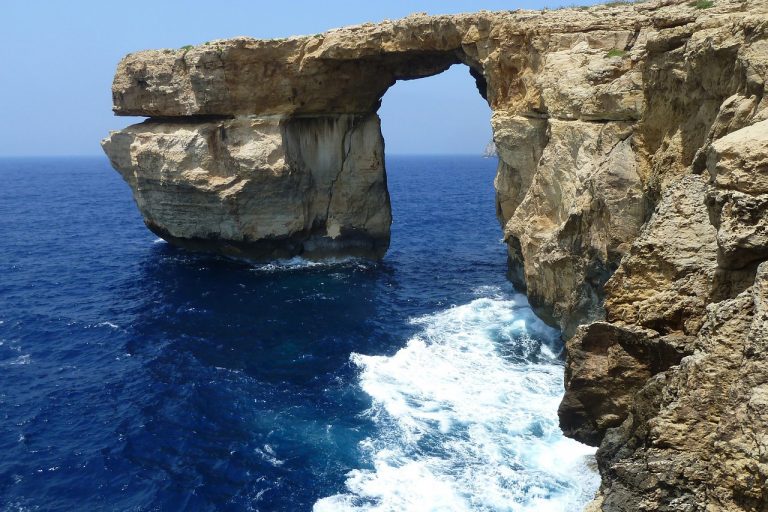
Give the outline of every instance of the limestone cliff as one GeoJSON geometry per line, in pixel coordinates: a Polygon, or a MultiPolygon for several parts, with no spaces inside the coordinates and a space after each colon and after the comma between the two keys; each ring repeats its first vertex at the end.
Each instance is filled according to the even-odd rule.
{"type": "Polygon", "coordinates": [[[543,317],[562,328],[567,341],[566,393],[559,411],[565,433],[597,446],[603,486],[592,508],[607,510],[768,510],[768,361],[768,308],[766,299],[768,244],[768,108],[764,93],[768,69],[768,2],[751,0],[689,3],[670,0],[541,12],[517,11],[429,17],[425,15],[340,29],[317,35],[265,41],[246,38],[215,41],[189,49],[145,51],[125,56],[112,84],[115,113],[148,116],[148,121],[111,134],[102,145],[131,188],[149,228],[180,246],[260,259],[301,255],[309,257],[350,254],[378,258],[387,250],[391,220],[377,108],[387,89],[397,81],[438,74],[454,64],[465,64],[492,110],[492,124],[499,161],[496,179],[497,211],[509,250],[511,275],[543,317]]]}

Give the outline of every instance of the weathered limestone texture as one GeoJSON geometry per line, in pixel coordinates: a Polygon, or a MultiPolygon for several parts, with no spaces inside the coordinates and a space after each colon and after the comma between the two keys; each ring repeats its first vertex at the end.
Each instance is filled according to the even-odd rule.
{"type": "Polygon", "coordinates": [[[378,117],[374,113],[364,116],[344,115],[325,117],[270,118],[242,116],[219,120],[184,118],[160,121],[150,120],[113,134],[104,143],[104,149],[134,192],[134,197],[148,227],[160,236],[180,246],[257,259],[269,259],[300,254],[310,257],[334,256],[340,254],[378,258],[384,255],[389,243],[390,211],[384,168],[384,157],[378,117]]]}
{"type": "Polygon", "coordinates": [[[111,134],[102,144],[112,163],[129,184],[146,223],[156,234],[180,246],[257,259],[351,255],[380,258],[388,248],[391,217],[377,109],[384,94],[396,81],[438,74],[454,64],[467,65],[489,107],[499,163],[496,179],[497,211],[509,252],[511,277],[544,319],[562,328],[566,343],[566,393],[558,413],[565,433],[599,448],[597,460],[604,483],[590,510],[768,511],[768,298],[768,98],[768,2],[764,0],[714,0],[713,4],[675,0],[655,0],[634,4],[545,11],[514,11],[444,16],[413,15],[405,19],[333,30],[323,34],[268,41],[243,38],[210,42],[190,49],[142,51],[123,58],[112,86],[115,113],[150,117],[147,121],[111,134]]]}

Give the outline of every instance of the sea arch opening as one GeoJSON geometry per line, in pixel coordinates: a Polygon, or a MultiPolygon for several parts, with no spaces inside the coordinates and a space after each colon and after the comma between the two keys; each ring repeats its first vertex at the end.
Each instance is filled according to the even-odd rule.
{"type": "Polygon", "coordinates": [[[389,259],[404,257],[404,252],[427,257],[428,253],[462,255],[477,262],[482,259],[478,253],[494,254],[500,263],[498,271],[501,276],[505,273],[506,258],[499,240],[501,233],[496,217],[494,180],[497,168],[496,154],[482,155],[492,141],[491,110],[484,96],[485,80],[463,63],[455,63],[439,73],[415,79],[399,80],[383,95],[377,113],[380,119],[385,151],[387,186],[392,208],[392,220],[389,259]]]}
{"type": "Polygon", "coordinates": [[[500,239],[495,181],[498,159],[483,159],[482,151],[492,137],[490,107],[483,102],[485,80],[476,80],[481,96],[470,88],[465,66],[456,65],[435,74],[398,81],[381,97],[378,113],[386,162],[386,184],[392,211],[391,244],[383,262],[395,269],[394,285],[383,293],[398,305],[387,311],[410,317],[415,332],[396,353],[384,355],[353,354],[352,360],[359,373],[360,386],[371,398],[372,429],[365,443],[369,465],[350,472],[344,491],[316,502],[315,511],[341,510],[374,497],[381,508],[405,510],[414,506],[496,509],[515,503],[526,509],[540,508],[543,503],[562,510],[579,509],[597,486],[597,475],[586,467],[592,450],[562,437],[555,409],[563,391],[559,332],[536,317],[525,298],[508,282],[506,250],[500,239]],[[468,113],[473,117],[480,134],[458,130],[468,113]],[[456,108],[458,99],[465,108],[456,108]]]}
{"type": "Polygon", "coordinates": [[[481,154],[493,135],[490,122],[491,112],[485,96],[487,86],[483,77],[473,72],[473,68],[460,64],[453,64],[444,71],[430,76],[398,81],[390,87],[382,98],[378,113],[382,121],[382,132],[389,154],[481,154]]]}

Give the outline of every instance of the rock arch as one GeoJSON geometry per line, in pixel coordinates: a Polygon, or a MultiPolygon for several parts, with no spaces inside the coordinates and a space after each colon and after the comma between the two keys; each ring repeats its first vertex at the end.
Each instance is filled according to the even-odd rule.
{"type": "Polygon", "coordinates": [[[111,134],[102,144],[113,165],[128,182],[147,225],[165,239],[182,246],[256,258],[302,255],[355,254],[380,258],[388,246],[390,216],[377,107],[382,94],[397,80],[430,76],[459,61],[469,66],[490,106],[499,166],[495,181],[497,210],[509,251],[512,276],[544,318],[560,326],[566,339],[566,393],[559,411],[564,433],[602,448],[597,454],[603,482],[595,507],[624,511],[628,502],[643,510],[763,510],[767,502],[764,440],[766,389],[768,257],[768,189],[765,185],[768,149],[767,69],[768,13],[764,2],[736,0],[690,3],[686,0],[654,0],[633,5],[592,7],[542,12],[521,11],[432,17],[423,15],[330,31],[320,35],[265,41],[243,38],[210,42],[190,49],[145,51],[129,55],[120,62],[112,87],[115,113],[148,117],[147,121],[111,134]]]}
{"type": "Polygon", "coordinates": [[[388,247],[391,216],[384,164],[384,145],[377,113],[383,94],[397,81],[433,76],[458,63],[469,63],[483,95],[487,89],[480,66],[465,53],[458,39],[414,40],[416,31],[382,33],[393,40],[360,48],[356,30],[342,30],[319,36],[264,42],[244,38],[207,44],[189,50],[144,52],[126,57],[120,64],[112,92],[117,115],[150,115],[150,120],[112,135],[104,147],[109,155],[129,154],[131,145],[144,145],[135,165],[112,160],[130,183],[147,225],[158,235],[178,245],[260,260],[300,255],[309,258],[344,255],[382,258],[388,247]]]}
{"type": "Polygon", "coordinates": [[[456,63],[466,64],[492,110],[492,123],[501,162],[496,180],[498,212],[521,285],[526,285],[533,300],[550,319],[595,316],[600,301],[596,289],[581,290],[581,302],[568,299],[552,307],[564,287],[582,287],[587,266],[601,285],[618,256],[617,247],[631,239],[640,223],[642,211],[624,223],[617,240],[583,241],[596,220],[582,206],[596,200],[613,206],[615,201],[592,197],[606,190],[604,179],[623,180],[634,202],[641,194],[639,177],[632,166],[622,175],[580,183],[578,175],[599,175],[602,162],[618,155],[635,160],[626,142],[643,101],[636,70],[621,59],[605,59],[605,49],[632,46],[638,38],[634,26],[641,15],[633,11],[631,16],[609,26],[592,14],[575,19],[567,14],[544,17],[522,13],[488,13],[434,17],[416,15],[402,20],[338,29],[320,35],[265,41],[243,38],[210,42],[190,49],[144,51],[126,56],[119,65],[112,88],[115,114],[149,116],[148,121],[111,134],[103,145],[112,162],[130,184],[147,226],[160,236],[180,246],[258,259],[303,255],[312,258],[332,255],[383,256],[388,246],[391,217],[384,166],[384,147],[376,111],[386,90],[397,81],[436,75],[456,63]],[[555,262],[549,275],[530,265],[548,241],[556,243],[564,236],[572,238],[568,243],[588,246],[592,254],[555,262]],[[597,80],[571,68],[585,59],[594,64],[597,80]],[[568,165],[577,167],[570,175],[552,176],[567,151],[568,165]],[[514,218],[517,207],[527,199],[533,203],[524,217],[514,218]],[[543,176],[538,197],[529,194],[536,175],[543,176]],[[533,209],[540,221],[534,232],[527,225],[533,209]],[[552,271],[566,275],[552,283],[552,271]],[[542,158],[552,159],[549,167],[539,165],[542,158]],[[559,81],[563,75],[571,75],[567,86],[559,81]],[[556,148],[557,154],[547,155],[546,147],[556,148]]]}

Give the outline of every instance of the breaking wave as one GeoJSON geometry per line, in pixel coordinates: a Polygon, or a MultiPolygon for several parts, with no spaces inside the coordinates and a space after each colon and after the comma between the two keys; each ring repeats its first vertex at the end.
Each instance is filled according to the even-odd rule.
{"type": "Polygon", "coordinates": [[[367,467],[348,473],[345,493],[321,499],[313,506],[316,512],[352,510],[381,511],[427,510],[454,511],[578,511],[594,494],[600,479],[591,466],[595,450],[564,437],[559,429],[556,412],[563,388],[563,367],[556,354],[559,343],[556,333],[533,315],[523,295],[506,298],[494,295],[411,321],[420,326],[420,333],[408,341],[406,346],[390,357],[352,354],[352,361],[360,370],[360,385],[373,401],[368,413],[377,432],[361,444],[367,467]]]}

